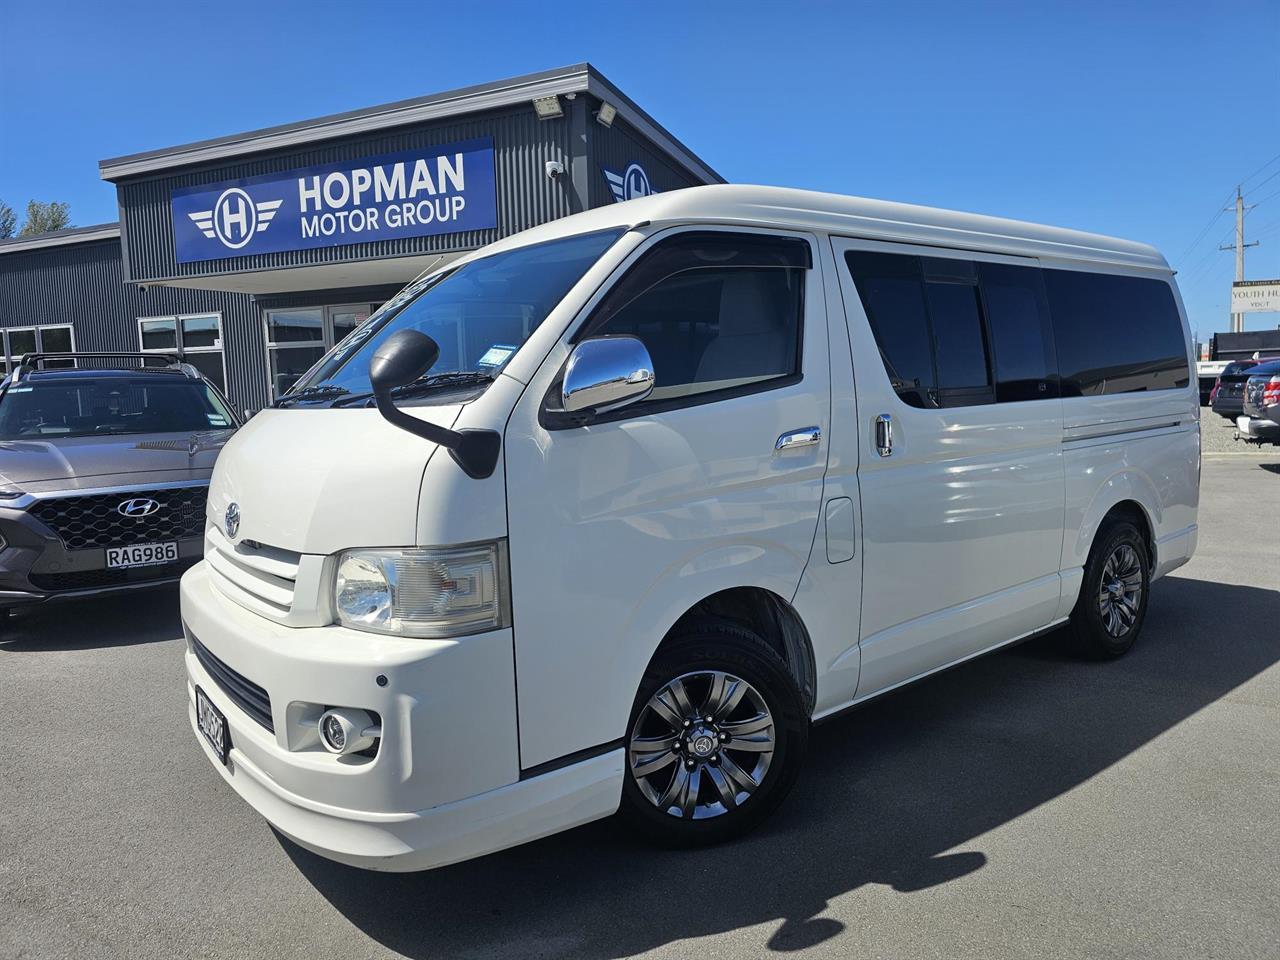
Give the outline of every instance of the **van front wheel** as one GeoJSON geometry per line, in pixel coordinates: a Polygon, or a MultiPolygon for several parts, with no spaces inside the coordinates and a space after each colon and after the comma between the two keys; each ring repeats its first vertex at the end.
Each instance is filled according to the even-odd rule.
{"type": "Polygon", "coordinates": [[[1141,629],[1147,606],[1150,581],[1150,570],[1146,543],[1137,528],[1129,521],[1115,521],[1101,530],[1085,566],[1081,591],[1070,620],[1070,629],[1077,652],[1092,659],[1108,659],[1121,656],[1133,646],[1141,629]]]}
{"type": "Polygon", "coordinates": [[[621,812],[629,821],[657,841],[678,846],[695,846],[726,841],[752,829],[779,805],[796,780],[807,742],[808,722],[797,685],[781,658],[757,635],[732,623],[712,622],[694,628],[669,641],[645,673],[631,714],[621,812]]]}

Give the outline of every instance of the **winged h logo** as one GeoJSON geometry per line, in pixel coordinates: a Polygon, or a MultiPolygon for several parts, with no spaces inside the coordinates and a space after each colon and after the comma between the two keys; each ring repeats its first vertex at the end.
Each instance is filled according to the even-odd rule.
{"type": "Polygon", "coordinates": [[[659,192],[653,188],[646,172],[639,164],[633,162],[620,174],[607,168],[601,168],[616,202],[623,202],[627,200],[653,195],[659,192]]]}
{"type": "Polygon", "coordinates": [[[282,204],[283,199],[254,201],[245,190],[238,187],[231,187],[221,193],[212,210],[194,212],[187,214],[198,229],[209,239],[216,238],[229,249],[240,249],[247,245],[256,234],[266,230],[282,204]]]}

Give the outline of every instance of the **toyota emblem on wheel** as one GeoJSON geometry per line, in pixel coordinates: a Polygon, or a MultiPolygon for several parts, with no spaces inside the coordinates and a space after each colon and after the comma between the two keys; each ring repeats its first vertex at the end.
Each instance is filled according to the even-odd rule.
{"type": "Polygon", "coordinates": [[[119,503],[116,510],[121,516],[132,519],[139,519],[147,517],[155,513],[160,509],[160,505],[156,500],[148,498],[132,498],[119,503]]]}
{"type": "Polygon", "coordinates": [[[227,506],[224,516],[224,526],[226,534],[229,538],[233,538],[237,535],[240,522],[240,511],[237,503],[233,502],[227,506]]]}

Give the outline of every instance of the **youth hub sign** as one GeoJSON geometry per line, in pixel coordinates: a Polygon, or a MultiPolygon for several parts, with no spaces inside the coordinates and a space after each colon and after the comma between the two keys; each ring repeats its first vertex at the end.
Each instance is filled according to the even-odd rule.
{"type": "Polygon", "coordinates": [[[336,163],[173,191],[171,213],[177,261],[184,262],[486,229],[497,225],[493,140],[484,138],[454,144],[336,163]]]}

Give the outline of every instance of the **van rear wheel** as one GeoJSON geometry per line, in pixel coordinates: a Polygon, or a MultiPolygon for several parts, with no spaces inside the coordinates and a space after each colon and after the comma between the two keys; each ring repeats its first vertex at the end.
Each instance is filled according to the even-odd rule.
{"type": "Polygon", "coordinates": [[[1094,659],[1109,659],[1121,656],[1133,646],[1141,629],[1146,613],[1150,582],[1149,554],[1144,538],[1135,525],[1127,520],[1116,520],[1105,525],[1100,531],[1085,567],[1081,591],[1070,619],[1070,629],[1075,648],[1081,655],[1094,659]]]}
{"type": "Polygon", "coordinates": [[[655,840],[672,846],[696,846],[721,842],[748,832],[775,810],[795,783],[806,747],[808,727],[800,691],[782,659],[758,635],[734,624],[716,621],[690,628],[668,642],[646,671],[633,707],[627,741],[627,764],[620,812],[630,823],[655,840]]]}

